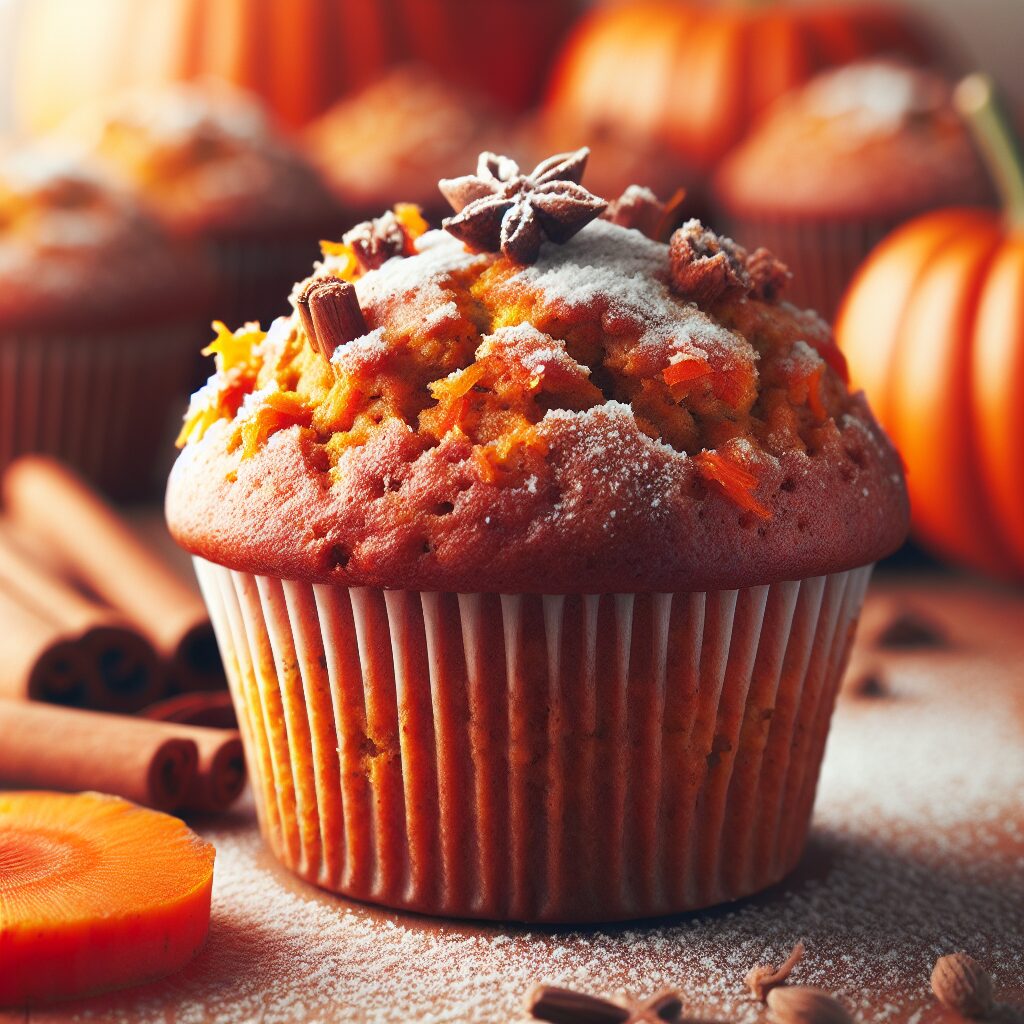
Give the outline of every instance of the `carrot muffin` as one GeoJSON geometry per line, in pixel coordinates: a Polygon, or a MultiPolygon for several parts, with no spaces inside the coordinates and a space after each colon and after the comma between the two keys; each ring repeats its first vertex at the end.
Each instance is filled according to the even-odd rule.
{"type": "Polygon", "coordinates": [[[248,95],[218,84],[181,85],[125,94],[69,122],[64,131],[138,190],[174,235],[204,243],[218,271],[218,289],[213,312],[233,323],[252,318],[264,323],[287,311],[286,295],[291,283],[305,272],[317,253],[318,239],[338,232],[348,221],[311,164],[270,125],[261,106],[248,95]]]}
{"type": "Polygon", "coordinates": [[[201,256],[192,246],[174,241],[129,193],[94,168],[84,167],[66,153],[36,145],[0,153],[0,466],[29,451],[56,455],[117,497],[136,497],[151,491],[168,467],[158,467],[157,452],[173,438],[172,411],[188,391],[190,369],[209,298],[210,280],[201,256]]]}
{"type": "Polygon", "coordinates": [[[450,210],[437,192],[437,182],[451,167],[471,164],[481,150],[488,149],[510,135],[508,119],[471,91],[454,87],[428,68],[416,64],[398,67],[355,95],[340,101],[305,130],[306,150],[345,207],[359,213],[356,219],[369,218],[400,200],[418,204],[432,222],[438,222],[450,210]]]}
{"type": "Polygon", "coordinates": [[[810,305],[831,318],[853,273],[870,249],[897,225],[925,210],[954,205],[991,203],[993,191],[967,131],[953,107],[951,85],[937,73],[892,62],[871,61],[827,72],[778,103],[757,130],[726,159],[715,180],[716,199],[725,225],[743,244],[766,244],[794,269],[793,301],[810,305]]]}
{"type": "Polygon", "coordinates": [[[662,245],[631,225],[643,202],[604,203],[580,185],[587,152],[554,156],[525,176],[510,159],[483,153],[476,173],[440,182],[456,214],[428,233],[406,207],[363,226],[363,245],[339,244],[293,293],[296,314],[265,333],[250,326],[216,337],[217,373],[192,402],[167,497],[171,532],[192,553],[218,631],[250,760],[264,832],[278,856],[307,880],[355,897],[434,914],[557,921],[616,919],[674,912],[737,898],[775,882],[795,865],[804,844],[828,722],[872,562],[902,543],[908,512],[899,460],[859,395],[847,391],[844,361],[823,321],[780,300],[789,274],[766,250],[747,251],[690,220],[662,245]]]}

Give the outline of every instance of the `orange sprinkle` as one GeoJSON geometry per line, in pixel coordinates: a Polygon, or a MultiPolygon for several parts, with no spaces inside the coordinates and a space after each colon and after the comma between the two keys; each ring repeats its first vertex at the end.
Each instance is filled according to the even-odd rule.
{"type": "Polygon", "coordinates": [[[714,486],[724,495],[744,510],[749,511],[764,519],[772,518],[772,511],[754,497],[754,492],[759,484],[758,478],[752,473],[714,451],[703,451],[692,458],[703,480],[714,486]]]}

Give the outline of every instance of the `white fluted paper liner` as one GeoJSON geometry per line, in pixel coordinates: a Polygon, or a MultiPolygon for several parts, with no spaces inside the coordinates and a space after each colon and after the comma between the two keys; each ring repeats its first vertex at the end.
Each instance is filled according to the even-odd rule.
{"type": "Polygon", "coordinates": [[[174,425],[187,398],[188,380],[195,351],[206,334],[192,321],[144,329],[136,327],[94,333],[64,334],[0,334],[0,468],[24,453],[44,453],[62,459],[103,489],[119,497],[135,497],[154,492],[157,479],[166,480],[166,467],[157,466],[161,450],[171,453],[174,425]]]}
{"type": "Polygon", "coordinates": [[[262,831],[280,860],[310,882],[352,897],[432,914],[560,922],[624,919],[693,909],[746,895],[776,882],[796,864],[804,845],[830,717],[871,568],[730,592],[580,596],[422,593],[314,585],[243,574],[196,558],[196,568],[223,654],[247,753],[262,831]]]}

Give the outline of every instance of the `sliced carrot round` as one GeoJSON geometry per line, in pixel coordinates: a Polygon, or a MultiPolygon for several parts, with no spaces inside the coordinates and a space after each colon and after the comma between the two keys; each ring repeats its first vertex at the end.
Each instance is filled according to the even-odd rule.
{"type": "Polygon", "coordinates": [[[208,934],[215,849],[174,817],[139,807],[119,798],[93,793],[75,795],[39,792],[0,793],[0,1007],[79,997],[156,979],[179,969],[200,950],[208,934]]]}

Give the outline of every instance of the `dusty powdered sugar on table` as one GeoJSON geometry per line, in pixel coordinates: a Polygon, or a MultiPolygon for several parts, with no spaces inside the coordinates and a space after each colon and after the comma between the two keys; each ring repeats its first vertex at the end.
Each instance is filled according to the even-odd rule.
{"type": "MultiPolygon", "coordinates": [[[[1024,747],[1024,698],[1019,685],[1020,649],[1008,649],[1006,622],[989,625],[1004,647],[983,661],[977,652],[997,649],[978,635],[987,627],[982,608],[964,621],[955,591],[927,598],[956,633],[950,650],[891,655],[891,695],[883,699],[841,698],[823,771],[811,848],[795,875],[769,893],[734,906],[666,921],[589,930],[508,928],[435,921],[363,907],[319,893],[294,880],[265,853],[249,814],[201,830],[218,848],[211,943],[195,963],[174,979],[69,1009],[31,1014],[32,1021],[83,1019],[180,1022],[405,1021],[520,1021],[523,995],[538,980],[607,995],[624,988],[645,996],[665,984],[680,989],[689,1014],[703,1021],[756,1021],[764,1012],[743,987],[743,975],[756,962],[779,962],[801,936],[808,949],[791,982],[818,985],[844,1000],[860,1021],[925,1023],[944,1020],[929,992],[928,976],[936,956],[964,948],[993,970],[997,1000],[1024,1003],[1024,747]]],[[[1020,615],[1023,605],[1003,597],[1001,615],[1020,615]]]]}

